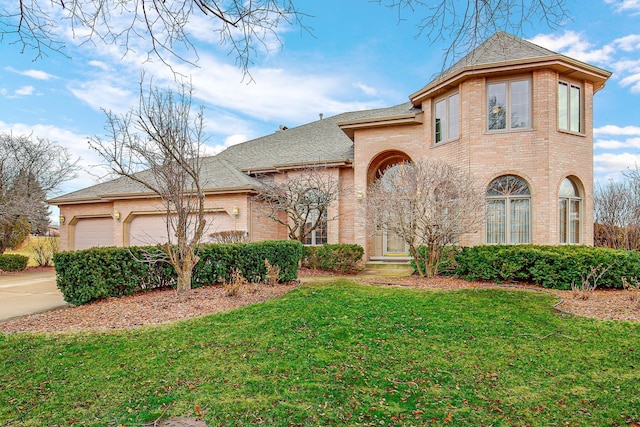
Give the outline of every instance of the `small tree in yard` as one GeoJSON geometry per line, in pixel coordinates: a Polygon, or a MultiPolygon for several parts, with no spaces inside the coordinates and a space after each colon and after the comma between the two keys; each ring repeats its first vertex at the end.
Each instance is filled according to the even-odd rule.
{"type": "Polygon", "coordinates": [[[197,248],[205,230],[204,183],[201,177],[204,121],[202,107],[195,115],[191,113],[192,94],[190,85],[182,85],[177,93],[170,90],[165,92],[151,85],[146,93],[141,81],[139,107],[122,116],[106,111],[108,139],[92,138],[90,144],[108,164],[115,174],[136,182],[157,195],[162,202],[166,217],[166,241],[164,248],[166,259],[174,268],[177,274],[177,294],[183,294],[191,288],[192,269],[198,261],[197,248]]]}
{"type": "Polygon", "coordinates": [[[0,254],[21,244],[30,232],[39,234],[45,232],[49,223],[46,195],[56,191],[62,183],[75,177],[78,169],[76,161],[66,148],[46,139],[2,133],[0,137],[0,254]]]}
{"type": "Polygon", "coordinates": [[[310,236],[312,232],[325,226],[328,221],[337,219],[337,215],[329,217],[329,209],[338,199],[343,189],[337,179],[323,167],[310,167],[289,175],[284,181],[278,181],[270,177],[262,180],[262,186],[258,189],[255,198],[263,215],[288,228],[288,238],[303,242],[310,236]]]}
{"type": "Polygon", "coordinates": [[[457,243],[461,235],[475,231],[481,219],[485,199],[470,175],[446,163],[431,161],[419,161],[415,163],[403,163],[389,167],[380,178],[370,186],[363,206],[366,210],[365,216],[369,228],[374,232],[381,230],[387,233],[393,233],[406,243],[415,262],[420,276],[432,277],[437,273],[444,246],[457,243]],[[427,245],[426,259],[421,259],[419,248],[427,245]]]}

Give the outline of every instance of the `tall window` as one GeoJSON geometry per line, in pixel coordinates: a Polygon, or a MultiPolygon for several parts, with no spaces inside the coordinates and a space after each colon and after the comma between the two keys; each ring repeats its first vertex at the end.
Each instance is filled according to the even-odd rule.
{"type": "Polygon", "coordinates": [[[582,99],[580,86],[574,84],[560,81],[558,87],[558,126],[560,130],[563,130],[575,132],[581,132],[582,128],[581,123],[582,99]]]}
{"type": "Polygon", "coordinates": [[[321,245],[327,243],[327,214],[326,210],[321,210],[318,206],[323,204],[323,199],[326,197],[324,193],[318,190],[308,190],[304,196],[306,213],[305,211],[306,219],[304,226],[305,230],[312,230],[303,237],[303,244],[308,245],[321,245]]]}
{"type": "Polygon", "coordinates": [[[571,179],[565,178],[561,184],[559,192],[559,242],[562,244],[579,244],[581,241],[581,199],[576,185],[571,179]]]}
{"type": "Polygon", "coordinates": [[[525,181],[518,177],[510,175],[506,175],[493,180],[487,190],[487,219],[486,238],[487,244],[522,244],[531,242],[531,200],[530,191],[525,181]]]}
{"type": "Polygon", "coordinates": [[[487,87],[488,125],[488,130],[492,131],[497,130],[502,130],[525,129],[531,127],[531,81],[528,79],[489,83],[487,87]]]}
{"type": "Polygon", "coordinates": [[[459,93],[455,93],[436,102],[434,114],[435,120],[434,128],[435,130],[435,144],[445,141],[454,140],[459,138],[460,118],[460,102],[459,93]]]}

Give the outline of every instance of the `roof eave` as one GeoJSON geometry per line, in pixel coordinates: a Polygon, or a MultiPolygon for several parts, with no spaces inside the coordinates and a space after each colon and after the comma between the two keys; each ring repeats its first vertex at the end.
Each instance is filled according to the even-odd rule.
{"type": "MultiPolygon", "coordinates": [[[[61,206],[61,205],[109,202],[117,200],[148,199],[158,198],[160,197],[157,193],[143,192],[137,193],[119,193],[99,194],[93,197],[73,198],[56,198],[47,200],[48,204],[61,206]]],[[[248,193],[256,190],[256,187],[252,185],[242,185],[244,186],[239,186],[216,188],[210,188],[204,190],[205,195],[248,193]]]]}
{"type": "Polygon", "coordinates": [[[445,78],[436,79],[420,90],[414,93],[409,97],[414,106],[419,106],[424,100],[457,86],[460,82],[473,76],[496,75],[543,68],[550,68],[559,71],[561,75],[571,75],[576,78],[594,82],[594,93],[603,88],[607,79],[611,76],[611,72],[566,56],[558,54],[551,56],[525,59],[469,66],[461,68],[445,78]]]}
{"type": "Polygon", "coordinates": [[[421,124],[423,121],[423,114],[421,111],[416,113],[409,113],[400,115],[383,117],[369,118],[354,120],[350,121],[338,122],[337,124],[346,135],[353,141],[356,129],[372,128],[376,128],[394,126],[410,125],[421,124]]]}

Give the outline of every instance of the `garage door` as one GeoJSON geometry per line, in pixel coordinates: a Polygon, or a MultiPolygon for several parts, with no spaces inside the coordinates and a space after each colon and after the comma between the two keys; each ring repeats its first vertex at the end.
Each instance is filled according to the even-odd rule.
{"type": "Polygon", "coordinates": [[[73,250],[87,249],[93,247],[114,246],[113,225],[113,220],[110,216],[103,218],[83,218],[78,220],[74,227],[73,250]]]}
{"type": "MultiPolygon", "coordinates": [[[[166,217],[163,215],[138,215],[133,218],[129,225],[129,245],[134,246],[155,245],[167,242],[167,234],[166,217]]],[[[234,230],[235,225],[234,220],[231,216],[226,213],[210,213],[206,215],[207,226],[202,241],[205,242],[209,241],[209,234],[216,232],[234,230]]]]}

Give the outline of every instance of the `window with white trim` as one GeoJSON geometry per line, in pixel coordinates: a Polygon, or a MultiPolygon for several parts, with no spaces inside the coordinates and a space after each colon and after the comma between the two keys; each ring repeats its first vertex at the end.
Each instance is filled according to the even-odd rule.
{"type": "Polygon", "coordinates": [[[560,81],[558,84],[558,128],[565,131],[578,132],[582,132],[582,89],[579,85],[572,83],[560,81]]]}
{"type": "Polygon", "coordinates": [[[525,244],[531,242],[531,196],[529,188],[525,181],[516,176],[506,175],[497,178],[491,182],[487,189],[486,195],[487,199],[486,240],[487,244],[525,244]]]}
{"type": "Polygon", "coordinates": [[[581,244],[581,207],[582,201],[576,184],[569,178],[564,178],[560,186],[559,195],[559,240],[560,244],[581,244]]]}
{"type": "Polygon", "coordinates": [[[487,88],[487,108],[488,130],[493,131],[523,129],[531,128],[532,119],[531,118],[532,109],[531,104],[531,79],[520,79],[514,80],[488,83],[487,88]]]}
{"type": "Polygon", "coordinates": [[[435,144],[457,139],[459,138],[460,120],[460,100],[459,93],[457,92],[435,102],[434,109],[434,116],[435,144]]]}
{"type": "Polygon", "coordinates": [[[302,240],[304,245],[322,245],[327,243],[327,214],[326,210],[321,211],[318,206],[323,204],[323,201],[326,197],[325,193],[318,190],[313,189],[307,191],[304,196],[305,200],[305,219],[303,227],[304,227],[302,240]],[[306,230],[311,230],[310,232],[306,232],[306,230]]]}

